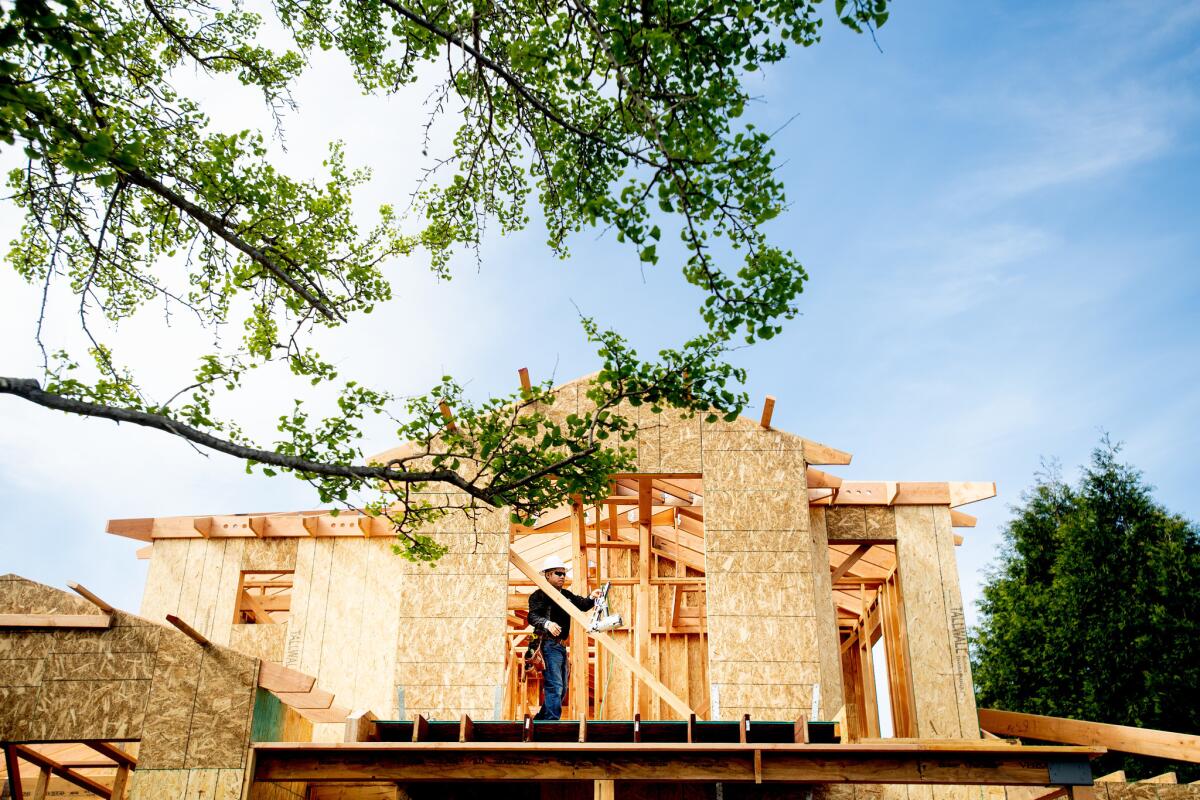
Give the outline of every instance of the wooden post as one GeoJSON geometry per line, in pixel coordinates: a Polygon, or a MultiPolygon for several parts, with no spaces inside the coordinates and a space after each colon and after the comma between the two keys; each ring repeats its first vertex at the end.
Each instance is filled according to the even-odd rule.
{"type": "Polygon", "coordinates": [[[125,800],[129,775],[129,768],[124,765],[119,765],[115,774],[112,789],[111,800],[125,800]]]}
{"type": "Polygon", "coordinates": [[[519,375],[522,392],[523,397],[527,397],[531,392],[531,383],[528,368],[524,367],[519,369],[519,375]]]}
{"type": "Polygon", "coordinates": [[[770,429],[774,406],[775,406],[775,398],[767,394],[763,407],[762,415],[760,421],[761,428],[770,429]]]}
{"type": "MultiPolygon", "coordinates": [[[[4,750],[6,773],[8,777],[9,789],[10,796],[14,798],[19,798],[24,797],[19,769],[19,762],[14,745],[6,745],[4,750]]],[[[47,769],[43,764],[43,770],[47,769]]]]}
{"type": "MultiPolygon", "coordinates": [[[[650,609],[650,587],[652,516],[652,483],[650,478],[639,478],[638,493],[639,577],[635,639],[635,655],[641,665],[649,669],[650,655],[651,628],[650,609]]],[[[639,685],[636,689],[636,710],[644,717],[649,717],[650,694],[639,685]]]]}
{"type": "MultiPolygon", "coordinates": [[[[43,766],[40,770],[34,791],[33,800],[46,800],[47,791],[51,772],[49,768],[43,766]]],[[[18,797],[14,793],[13,798],[18,797]]]]}
{"type": "MultiPolygon", "coordinates": [[[[570,647],[571,678],[569,687],[569,702],[574,718],[582,720],[587,717],[588,689],[588,634],[582,625],[574,624],[571,626],[570,647]]],[[[583,549],[586,522],[581,498],[573,497],[571,503],[571,547],[574,593],[585,597],[589,591],[587,569],[583,549]]]]}
{"type": "Polygon", "coordinates": [[[615,800],[615,784],[614,780],[594,780],[594,800],[615,800]]]}

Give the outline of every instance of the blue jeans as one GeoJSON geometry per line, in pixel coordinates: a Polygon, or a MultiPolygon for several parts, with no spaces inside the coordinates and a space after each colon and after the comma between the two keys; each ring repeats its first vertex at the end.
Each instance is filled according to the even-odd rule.
{"type": "Polygon", "coordinates": [[[559,720],[562,712],[562,703],[567,684],[568,670],[567,648],[557,641],[547,639],[542,642],[542,652],[545,663],[545,670],[543,675],[544,703],[534,719],[543,720],[559,720]]]}

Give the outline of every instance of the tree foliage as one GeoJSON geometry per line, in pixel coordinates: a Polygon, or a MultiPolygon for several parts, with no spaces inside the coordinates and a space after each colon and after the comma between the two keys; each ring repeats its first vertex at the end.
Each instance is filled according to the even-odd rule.
{"type": "MultiPolygon", "coordinates": [[[[749,98],[742,77],[819,40],[818,0],[581,2],[545,3],[528,0],[271,0],[260,15],[235,0],[15,0],[0,6],[0,144],[24,151],[25,167],[10,174],[11,201],[25,214],[7,260],[49,302],[65,292],[86,338],[82,349],[44,347],[46,386],[21,378],[0,379],[0,390],[56,409],[144,424],[313,482],[325,500],[344,500],[382,478],[390,488],[372,507],[393,512],[408,556],[436,557],[437,549],[411,531],[441,511],[412,493],[429,482],[447,483],[482,504],[511,505],[524,517],[575,492],[598,497],[608,474],[630,463],[620,444],[632,434],[619,409],[642,403],[732,414],[743,407],[742,374],[721,358],[733,342],[771,338],[792,315],[806,276],[796,257],[769,242],[765,226],[786,207],[768,134],[741,120],[749,98]],[[682,242],[682,275],[703,291],[703,333],[652,361],[641,360],[619,335],[587,319],[585,329],[604,362],[591,394],[594,410],[559,425],[543,412],[549,389],[470,404],[450,377],[425,396],[404,401],[341,376],[309,343],[308,334],[370,312],[394,294],[388,268],[399,258],[424,258],[444,277],[456,252],[480,248],[487,224],[509,233],[527,226],[534,202],[546,222],[549,248],[564,256],[570,235],[593,226],[613,230],[639,263],[655,264],[664,235],[682,242]],[[409,219],[384,205],[369,223],[351,200],[371,172],[351,166],[341,144],[331,143],[321,180],[292,178],[272,163],[269,138],[257,130],[215,130],[200,99],[181,89],[177,77],[186,70],[239,82],[260,92],[281,130],[292,107],[291,88],[317,51],[340,51],[363,91],[387,94],[418,81],[428,83],[430,118],[452,113],[459,124],[448,154],[432,160],[409,219]],[[151,396],[145,380],[114,349],[110,329],[153,304],[163,303],[212,334],[212,351],[195,354],[194,379],[168,399],[151,396]],[[250,369],[283,361],[299,382],[342,385],[336,415],[317,420],[302,402],[281,411],[278,442],[260,447],[217,411],[221,394],[237,391],[250,369]],[[383,467],[361,467],[360,420],[375,413],[395,416],[398,435],[419,445],[412,458],[383,467]],[[286,48],[265,46],[265,32],[285,33],[286,48]],[[452,405],[458,428],[448,431],[439,408],[452,405]]],[[[872,30],[887,20],[887,0],[835,0],[835,17],[853,31],[872,30]]]]}
{"type": "MultiPolygon", "coordinates": [[[[1067,485],[1054,468],[1041,475],[1004,531],[1005,546],[984,587],[979,627],[974,631],[973,665],[979,703],[985,707],[1190,733],[1200,733],[1200,580],[1200,530],[1156,503],[1139,470],[1119,460],[1119,447],[1104,437],[1076,486],[1067,485]]],[[[1164,766],[1147,760],[1107,756],[1099,769],[1128,769],[1133,777],[1163,772],[1164,766]]],[[[1193,764],[1184,773],[1198,772],[1193,764]]]]}

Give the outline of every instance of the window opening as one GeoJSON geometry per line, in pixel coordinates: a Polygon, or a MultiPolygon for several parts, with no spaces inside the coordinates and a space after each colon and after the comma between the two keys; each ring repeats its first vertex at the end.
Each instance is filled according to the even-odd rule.
{"type": "Polygon", "coordinates": [[[279,624],[287,622],[289,618],[294,576],[293,571],[241,571],[234,624],[279,624]]]}

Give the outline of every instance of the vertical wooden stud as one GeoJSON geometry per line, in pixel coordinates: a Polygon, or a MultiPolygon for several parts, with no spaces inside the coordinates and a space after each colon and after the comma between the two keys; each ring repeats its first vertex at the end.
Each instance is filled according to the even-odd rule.
{"type": "Polygon", "coordinates": [[[527,397],[531,392],[531,383],[528,368],[522,366],[518,371],[523,396],[527,397]]]}
{"type": "MultiPolygon", "coordinates": [[[[33,800],[46,800],[49,780],[51,775],[51,770],[47,767],[42,767],[39,773],[37,782],[34,789],[33,800]]],[[[18,797],[14,794],[13,797],[18,797]]]]}
{"type": "Polygon", "coordinates": [[[762,414],[760,421],[761,428],[770,429],[771,425],[771,421],[775,404],[775,397],[767,395],[764,402],[762,414]]]}
{"type": "Polygon", "coordinates": [[[8,778],[10,796],[14,798],[24,797],[19,769],[19,761],[14,745],[8,745],[4,747],[5,765],[8,778]]]}
{"type": "Polygon", "coordinates": [[[128,783],[129,769],[126,765],[119,765],[115,774],[111,791],[111,800],[125,800],[128,783]]]}
{"type": "MultiPolygon", "coordinates": [[[[636,651],[635,655],[639,663],[644,667],[649,668],[650,654],[650,634],[652,622],[650,616],[650,585],[652,517],[652,479],[642,477],[638,479],[639,581],[637,603],[636,651]]],[[[650,693],[646,687],[641,686],[639,681],[637,688],[637,712],[649,716],[650,693]]]]}
{"type": "MultiPolygon", "coordinates": [[[[571,676],[569,690],[569,701],[574,718],[581,720],[587,718],[588,690],[588,633],[577,623],[571,626],[570,642],[571,676]]],[[[580,497],[573,497],[571,503],[571,545],[574,592],[585,597],[589,591],[586,561],[583,551],[585,524],[584,508],[580,497]]]]}

